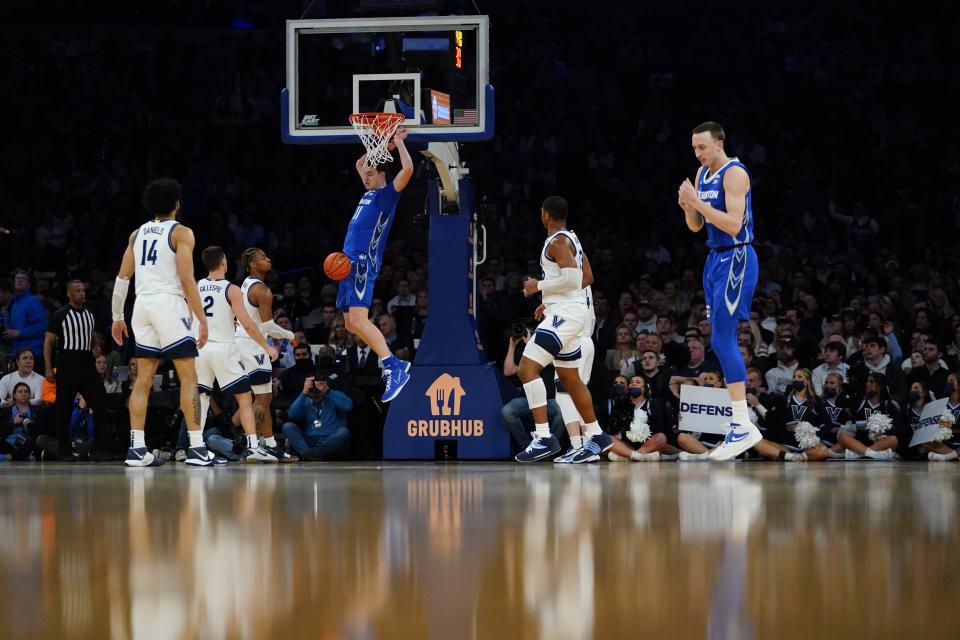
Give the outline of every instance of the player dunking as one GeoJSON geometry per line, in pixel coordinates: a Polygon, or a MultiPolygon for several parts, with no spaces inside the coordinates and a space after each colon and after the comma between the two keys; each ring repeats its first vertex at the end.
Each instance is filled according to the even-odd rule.
{"type": "Polygon", "coordinates": [[[123,312],[130,278],[136,275],[136,297],[132,319],[139,373],[130,396],[131,441],[125,464],[131,467],[158,466],[162,463],[147,450],[144,438],[145,419],[151,385],[161,358],[172,360],[180,382],[180,405],[186,419],[190,443],[186,463],[200,467],[227,461],[209,452],[204,444],[200,424],[200,402],[195,364],[199,348],[206,344],[208,328],[193,273],[193,250],[195,242],[193,231],[175,221],[181,207],[181,191],[178,183],[170,179],[157,179],[146,185],[141,203],[154,220],[143,224],[130,235],[115,284],[112,302],[112,337],[119,346],[128,334],[123,312]],[[198,323],[199,337],[195,339],[192,332],[194,315],[198,323]]]}
{"type": "Polygon", "coordinates": [[[336,307],[343,312],[346,329],[359,337],[376,352],[382,363],[385,389],[382,399],[385,403],[395,398],[409,379],[408,371],[410,364],[395,357],[387,345],[382,332],[369,320],[369,308],[373,296],[374,284],[381,267],[383,255],[400,193],[407,185],[413,173],[413,163],[404,142],[408,132],[401,127],[396,133],[390,146],[399,152],[401,169],[391,183],[387,183],[384,166],[366,167],[367,153],[357,159],[356,168],[366,190],[349,223],[342,252],[349,257],[352,263],[350,274],[340,282],[336,307]]]}
{"type": "Polygon", "coordinates": [[[218,246],[204,248],[201,256],[208,275],[197,283],[209,328],[208,342],[202,347],[196,364],[199,388],[201,392],[201,427],[205,418],[214,381],[218,382],[223,393],[233,393],[238,404],[238,413],[246,438],[246,448],[241,457],[242,462],[278,462],[277,458],[266,451],[260,444],[257,436],[255,416],[250,392],[251,387],[235,338],[236,324],[243,328],[245,335],[263,350],[272,362],[278,358],[277,350],[266,342],[256,323],[248,315],[240,289],[225,279],[228,266],[224,250],[218,246]]]}
{"type": "MultiPolygon", "coordinates": [[[[273,420],[270,406],[273,394],[272,381],[272,369],[267,352],[248,335],[246,327],[238,326],[235,335],[236,343],[254,395],[253,409],[256,425],[263,435],[267,452],[281,462],[297,462],[297,459],[280,450],[273,434],[273,420]]],[[[241,256],[241,263],[248,275],[240,287],[244,309],[262,336],[269,336],[293,341],[294,334],[276,324],[272,314],[273,294],[263,280],[272,267],[272,261],[263,250],[254,247],[246,249],[241,256]]],[[[241,420],[237,413],[234,417],[235,425],[241,420]]]]}
{"type": "Polygon", "coordinates": [[[745,386],[746,369],[738,348],[736,336],[739,321],[748,319],[758,275],[758,258],[752,246],[754,240],[751,183],[751,178],[744,165],[736,158],[729,158],[725,151],[725,134],[721,126],[714,122],[704,122],[692,130],[692,146],[701,166],[696,175],[696,187],[687,179],[679,186],[678,203],[685,213],[686,224],[691,231],[697,232],[706,225],[709,254],[703,271],[703,283],[707,305],[707,313],[713,329],[711,344],[719,359],[733,407],[733,416],[726,437],[709,455],[710,460],[728,460],[753,447],[763,439],[761,433],[748,417],[745,386]]]}
{"type": "Polygon", "coordinates": [[[595,461],[613,445],[612,438],[601,430],[596,418],[590,393],[581,379],[579,369],[584,328],[588,321],[588,312],[584,273],[589,267],[577,237],[566,228],[568,205],[564,198],[550,195],[541,206],[541,220],[548,231],[540,256],[544,280],[527,279],[524,284],[524,295],[529,297],[540,291],[543,297],[537,315],[542,315],[542,321],[534,333],[534,339],[525,349],[519,368],[519,374],[535,423],[536,435],[526,449],[515,456],[518,462],[534,462],[547,459],[560,452],[560,444],[548,429],[546,389],[540,375],[542,368],[553,362],[558,377],[586,427],[586,439],[582,448],[571,455],[567,461],[575,464],[595,461]]]}

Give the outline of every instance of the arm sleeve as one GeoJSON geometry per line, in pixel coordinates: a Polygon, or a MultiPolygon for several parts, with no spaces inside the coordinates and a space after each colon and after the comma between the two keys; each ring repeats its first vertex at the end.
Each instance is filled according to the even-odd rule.
{"type": "Polygon", "coordinates": [[[547,280],[543,280],[538,283],[539,290],[548,295],[553,294],[557,294],[580,290],[582,281],[581,271],[574,267],[561,268],[561,277],[547,280]]]}
{"type": "Polygon", "coordinates": [[[269,336],[281,339],[291,340],[295,337],[293,332],[284,329],[276,324],[274,320],[265,321],[261,326],[263,331],[269,336]]]}

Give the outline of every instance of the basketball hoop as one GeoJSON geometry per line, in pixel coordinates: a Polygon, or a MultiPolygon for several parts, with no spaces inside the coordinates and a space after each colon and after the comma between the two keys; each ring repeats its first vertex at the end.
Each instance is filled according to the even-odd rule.
{"type": "Polygon", "coordinates": [[[405,119],[404,115],[397,113],[385,113],[374,112],[370,113],[355,113],[350,116],[349,120],[367,150],[367,155],[365,163],[367,167],[373,167],[383,163],[392,161],[392,156],[387,147],[397,128],[405,119]]]}

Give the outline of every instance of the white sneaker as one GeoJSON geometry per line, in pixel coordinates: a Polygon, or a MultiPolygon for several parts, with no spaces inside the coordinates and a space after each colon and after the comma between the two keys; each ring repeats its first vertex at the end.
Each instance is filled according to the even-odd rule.
{"type": "Polygon", "coordinates": [[[661,456],[660,452],[655,451],[650,453],[636,453],[636,458],[632,458],[637,461],[642,462],[658,462],[661,460],[661,456]]]}
{"type": "Polygon", "coordinates": [[[608,452],[607,455],[609,461],[614,462],[628,462],[631,460],[612,452],[608,452]]]}
{"type": "Polygon", "coordinates": [[[956,451],[952,451],[946,454],[942,454],[934,452],[930,452],[928,455],[928,460],[933,461],[948,461],[958,459],[958,455],[956,451]]]}
{"type": "Polygon", "coordinates": [[[752,448],[762,440],[763,436],[757,427],[750,423],[743,425],[736,423],[729,423],[730,429],[727,433],[725,439],[709,453],[709,460],[714,461],[725,461],[730,460],[752,448]]]}
{"type": "Polygon", "coordinates": [[[798,453],[786,452],[784,459],[785,461],[798,462],[807,461],[807,457],[806,452],[802,452],[798,453]]]}
{"type": "Polygon", "coordinates": [[[868,449],[869,454],[866,456],[873,459],[880,460],[890,460],[894,459],[895,453],[894,449],[889,449],[878,451],[868,449]]]}
{"type": "Polygon", "coordinates": [[[844,454],[844,459],[849,460],[855,460],[860,459],[864,457],[851,450],[847,449],[844,454]]]}
{"type": "Polygon", "coordinates": [[[708,461],[709,452],[705,452],[701,454],[695,454],[685,451],[681,451],[678,455],[678,459],[681,461],[708,461]]]}

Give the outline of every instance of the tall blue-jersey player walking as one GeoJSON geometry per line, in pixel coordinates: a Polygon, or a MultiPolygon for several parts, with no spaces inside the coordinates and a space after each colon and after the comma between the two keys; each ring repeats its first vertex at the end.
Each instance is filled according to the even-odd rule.
{"type": "Polygon", "coordinates": [[[366,190],[350,220],[345,238],[343,252],[350,258],[352,265],[350,274],[340,282],[336,307],[343,312],[346,329],[364,340],[377,354],[382,361],[385,389],[382,400],[386,402],[395,398],[409,379],[408,371],[410,364],[395,357],[390,350],[379,328],[370,321],[369,312],[375,281],[379,273],[387,240],[401,191],[406,187],[413,173],[413,163],[403,141],[408,132],[401,127],[395,134],[389,148],[398,150],[401,162],[401,169],[392,182],[388,183],[384,166],[367,167],[367,154],[362,155],[355,165],[366,190]]]}
{"type": "Polygon", "coordinates": [[[725,134],[721,126],[714,122],[704,122],[692,131],[692,146],[701,166],[696,175],[696,187],[687,179],[679,186],[678,203],[684,211],[688,228],[695,233],[706,225],[709,253],[704,269],[703,280],[708,316],[713,328],[711,344],[719,359],[732,402],[733,418],[724,441],[711,452],[710,460],[728,460],[753,447],[762,439],[761,433],[748,417],[745,390],[746,370],[737,345],[736,336],[739,321],[748,319],[758,275],[758,259],[752,246],[754,242],[751,179],[745,166],[736,158],[729,158],[725,151],[725,134]]]}

